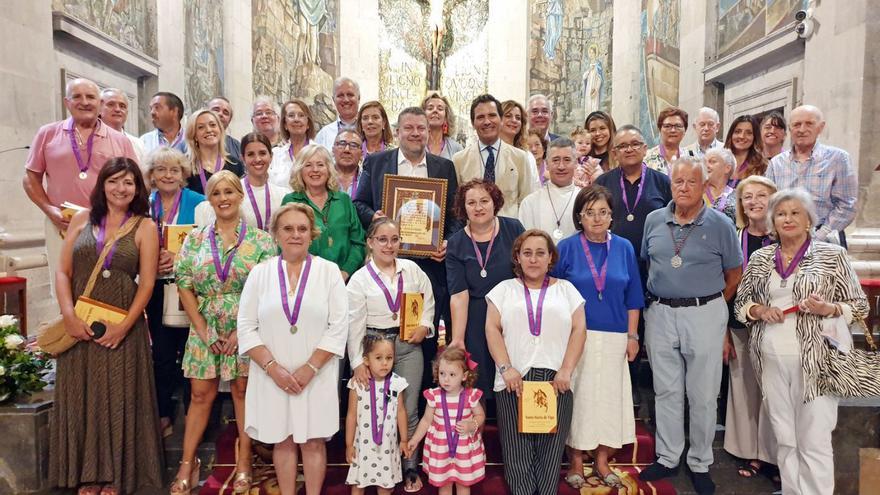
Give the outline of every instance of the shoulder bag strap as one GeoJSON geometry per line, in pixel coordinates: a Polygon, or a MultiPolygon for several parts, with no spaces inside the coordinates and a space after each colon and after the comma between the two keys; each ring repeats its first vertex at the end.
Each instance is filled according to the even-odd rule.
{"type": "Polygon", "coordinates": [[[133,216],[126,221],[116,232],[110,241],[106,243],[91,273],[82,296],[86,297],[90,297],[92,291],[97,280],[97,277],[101,270],[105,260],[113,246],[123,237],[129,233],[139,222],[139,216],[133,216]]]}

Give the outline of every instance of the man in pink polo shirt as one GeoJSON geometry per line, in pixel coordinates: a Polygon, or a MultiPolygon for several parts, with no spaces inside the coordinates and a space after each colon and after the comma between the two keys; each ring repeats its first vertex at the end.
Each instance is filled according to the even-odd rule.
{"type": "Polygon", "coordinates": [[[46,215],[46,245],[50,274],[50,282],[54,290],[55,271],[62,246],[62,233],[66,231],[69,219],[62,217],[60,205],[66,201],[86,208],[90,207],[89,197],[96,184],[97,177],[101,169],[110,158],[123,156],[138,161],[133,148],[127,137],[99,121],[100,92],[96,83],[86,79],[76,79],[66,83],[65,104],[71,118],[42,126],[34,137],[26,164],[26,172],[22,181],[25,192],[31,200],[46,215]]]}

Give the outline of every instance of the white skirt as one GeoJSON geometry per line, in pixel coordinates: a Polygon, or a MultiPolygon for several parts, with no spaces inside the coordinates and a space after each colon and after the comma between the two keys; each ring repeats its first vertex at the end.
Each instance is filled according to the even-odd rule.
{"type": "Polygon", "coordinates": [[[593,450],[601,445],[617,449],[627,444],[635,443],[635,425],[629,369],[626,357],[627,333],[622,333],[587,330],[587,337],[583,354],[573,377],[573,389],[574,403],[571,427],[567,445],[578,450],[593,450]]]}

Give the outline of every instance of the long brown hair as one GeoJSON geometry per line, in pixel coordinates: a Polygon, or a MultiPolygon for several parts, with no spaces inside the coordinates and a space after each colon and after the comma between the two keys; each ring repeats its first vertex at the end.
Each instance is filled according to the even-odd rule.
{"type": "Polygon", "coordinates": [[[125,157],[116,157],[108,160],[100,171],[90,197],[91,210],[89,216],[92,225],[98,225],[104,218],[108,212],[108,208],[104,186],[105,182],[111,177],[121,172],[126,172],[132,175],[134,179],[136,190],[128,209],[129,213],[140,216],[149,216],[149,192],[146,187],[143,176],[137,163],[132,159],[125,157]]]}
{"type": "Polygon", "coordinates": [[[528,133],[528,121],[526,112],[523,106],[515,100],[507,100],[502,103],[501,117],[503,120],[504,115],[516,108],[520,109],[521,121],[521,127],[518,133],[513,137],[513,145],[518,148],[526,150],[527,146],[526,137],[528,133]]]}
{"type": "MultiPolygon", "coordinates": [[[[768,162],[764,157],[762,151],[761,132],[759,123],[750,115],[742,115],[734,119],[729,127],[724,144],[724,147],[734,152],[732,140],[737,125],[741,123],[748,123],[751,127],[753,134],[753,144],[749,149],[744,163],[746,167],[743,175],[738,178],[741,179],[754,175],[764,175],[768,167],[768,162]]],[[[737,166],[735,164],[734,171],[735,175],[737,166]]]]}

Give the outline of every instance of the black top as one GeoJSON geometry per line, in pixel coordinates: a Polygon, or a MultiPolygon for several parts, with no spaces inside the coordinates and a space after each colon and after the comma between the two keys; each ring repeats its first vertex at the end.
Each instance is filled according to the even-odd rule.
{"type": "MultiPolygon", "coordinates": [[[[744,259],[748,259],[752,253],[765,246],[770,244],[773,240],[768,236],[754,236],[748,233],[747,228],[738,232],[738,237],[741,243],[742,241],[742,235],[747,235],[747,250],[743,253],[744,259]]],[[[733,307],[736,297],[732,297],[728,303],[729,309],[729,316],[728,327],[741,329],[746,326],[736,319],[733,307]]]]}
{"type": "MultiPolygon", "coordinates": [[[[245,174],[245,170],[242,162],[230,155],[229,155],[224,163],[223,170],[228,170],[234,173],[239,177],[243,177],[245,174]]],[[[207,196],[205,190],[203,189],[199,172],[193,167],[192,175],[187,179],[187,187],[194,191],[207,196]]],[[[205,181],[207,182],[213,174],[205,171],[205,181]]]]}

